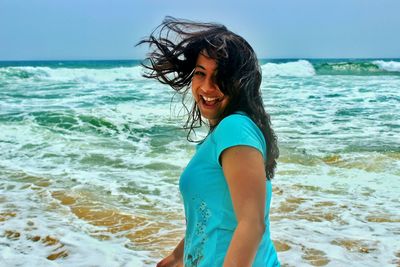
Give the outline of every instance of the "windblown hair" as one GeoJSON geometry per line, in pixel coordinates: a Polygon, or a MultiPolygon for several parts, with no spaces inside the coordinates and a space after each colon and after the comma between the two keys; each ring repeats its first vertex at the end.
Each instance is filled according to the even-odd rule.
{"type": "MultiPolygon", "coordinates": [[[[229,96],[229,101],[218,121],[238,111],[243,111],[250,117],[263,133],[267,144],[267,158],[265,162],[266,178],[273,179],[277,162],[276,161],[279,156],[279,150],[277,144],[277,138],[272,128],[269,114],[265,111],[260,88],[262,78],[261,71],[255,52],[246,40],[240,36],[228,30],[224,25],[213,23],[202,23],[170,17],[166,17],[161,24],[152,33],[149,37],[139,42],[138,45],[147,43],[152,50],[142,64],[148,71],[143,77],[156,79],[162,83],[170,86],[177,92],[183,95],[182,102],[189,114],[184,128],[189,130],[187,138],[191,142],[190,135],[193,130],[203,124],[199,108],[195,102],[190,110],[186,107],[184,99],[190,90],[192,78],[199,53],[205,51],[208,56],[217,61],[216,83],[223,94],[229,96]]],[[[214,129],[215,126],[210,126],[210,132],[214,129]]]]}

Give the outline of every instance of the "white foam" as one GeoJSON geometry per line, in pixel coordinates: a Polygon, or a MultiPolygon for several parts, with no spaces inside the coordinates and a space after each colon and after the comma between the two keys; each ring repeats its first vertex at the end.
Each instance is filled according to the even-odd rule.
{"type": "MultiPolygon", "coordinates": [[[[153,266],[157,256],[147,256],[149,251],[157,253],[168,245],[146,244],[137,248],[126,249],[126,240],[117,239],[101,241],[88,235],[100,228],[78,219],[65,207],[47,209],[48,205],[54,205],[55,200],[46,196],[50,191],[66,189],[68,193],[73,195],[85,190],[98,193],[98,203],[109,203],[127,214],[146,214],[149,222],[156,221],[169,223],[154,235],[167,240],[185,225],[180,218],[183,207],[177,186],[179,174],[194,152],[194,147],[186,142],[184,133],[177,130],[186,119],[178,110],[170,109],[170,88],[152,81],[102,83],[102,81],[117,81],[125,76],[118,69],[94,70],[83,69],[81,74],[68,69],[30,68],[36,74],[26,79],[28,86],[20,82],[14,88],[11,84],[4,90],[25,92],[28,87],[35,96],[51,92],[60,93],[60,98],[22,98],[10,98],[0,103],[7,113],[12,109],[22,113],[23,120],[10,120],[1,123],[0,140],[0,199],[0,211],[7,210],[7,205],[15,204],[16,217],[1,223],[0,234],[5,230],[17,231],[23,235],[17,240],[0,237],[0,264],[43,266],[153,266]],[[42,236],[55,235],[70,253],[68,257],[51,262],[46,259],[52,248],[26,239],[29,234],[42,236]],[[23,183],[8,181],[5,169],[14,177],[19,177],[19,173],[42,177],[52,183],[48,186],[37,191],[22,188],[23,183]],[[45,110],[55,111],[60,120],[41,123],[32,112],[45,110]],[[73,130],[57,126],[63,119],[64,106],[71,110],[64,117],[74,119],[73,130]],[[104,101],[103,96],[133,96],[138,96],[132,100],[122,102],[104,101]],[[102,119],[111,124],[92,125],[84,116],[102,119]],[[53,89],[52,85],[62,85],[63,81],[78,81],[70,88],[53,89]],[[27,219],[34,221],[37,230],[25,231],[27,219]],[[93,103],[90,107],[80,106],[83,102],[93,103]],[[8,189],[14,182],[19,189],[8,189]],[[86,78],[96,83],[82,83],[86,78]],[[51,87],[44,84],[47,78],[51,87]]],[[[278,76],[308,77],[316,72],[307,60],[287,63],[262,65],[264,75],[279,77],[263,80],[263,87],[266,104],[271,103],[274,125],[283,146],[282,159],[287,159],[279,163],[277,178],[273,180],[274,185],[283,189],[283,195],[273,195],[272,215],[283,215],[283,219],[271,222],[273,240],[287,240],[292,249],[278,254],[283,263],[295,266],[311,266],[303,257],[305,248],[313,248],[325,251],[330,262],[327,266],[366,265],[386,266],[400,248],[396,239],[396,223],[382,223],[366,222],[366,216],[382,211],[390,218],[398,218],[393,211],[398,210],[398,177],[400,164],[395,158],[375,153],[360,152],[339,154],[338,162],[324,162],[323,158],[343,149],[350,144],[345,140],[377,140],[367,136],[378,136],[384,140],[392,140],[396,133],[396,129],[389,131],[377,126],[371,127],[370,122],[363,117],[338,124],[331,121],[337,110],[345,110],[351,102],[367,108],[377,107],[380,111],[367,117],[395,124],[391,114],[395,107],[395,102],[352,102],[357,99],[374,99],[378,96],[394,95],[394,88],[398,88],[398,80],[391,77],[347,77],[321,76],[310,79],[282,79],[278,76]],[[294,214],[313,213],[320,214],[329,212],[341,218],[346,224],[341,225],[339,220],[313,222],[279,213],[277,208],[291,196],[307,198],[294,214]],[[368,253],[349,252],[343,247],[330,243],[342,236],[357,240],[377,239],[380,246],[368,253]],[[314,204],[326,201],[332,202],[335,206],[319,208],[314,204]],[[323,96],[332,90],[340,96],[327,99],[323,96]],[[369,125],[369,135],[363,130],[369,125]],[[385,114],[389,119],[378,119],[385,114]],[[324,103],[323,108],[316,101],[324,103]],[[370,92],[361,91],[366,87],[370,92]],[[314,191],[306,188],[319,188],[314,191]],[[272,87],[280,90],[268,90],[272,87]]],[[[12,78],[26,80],[16,75],[12,78]]],[[[178,97],[176,107],[180,107],[178,97]]]]}
{"type": "Polygon", "coordinates": [[[144,252],[140,255],[136,252],[125,247],[126,238],[114,238],[107,241],[95,239],[89,234],[96,231],[96,227],[75,218],[66,207],[53,208],[59,205],[51,196],[47,189],[30,188],[20,189],[21,184],[2,179],[4,186],[0,188],[1,195],[6,197],[6,202],[0,203],[0,211],[12,210],[16,215],[2,222],[0,230],[0,266],[63,266],[143,266],[142,261],[146,256],[144,252]],[[48,255],[65,251],[69,256],[52,261],[47,259],[48,255]],[[50,237],[57,241],[53,244],[44,242],[46,237],[50,237]],[[3,234],[7,231],[18,234],[13,237],[8,237],[3,234]],[[41,238],[34,242],[33,237],[41,238]]]}
{"type": "Polygon", "coordinates": [[[24,67],[9,67],[2,70],[4,72],[13,72],[23,71],[31,74],[33,79],[56,81],[61,81],[68,82],[66,81],[79,82],[105,82],[122,81],[143,80],[142,74],[144,70],[142,66],[126,67],[121,67],[104,69],[84,68],[60,68],[38,67],[26,66],[24,67]]]}
{"type": "Polygon", "coordinates": [[[294,62],[280,63],[267,63],[261,66],[262,70],[263,76],[270,77],[279,76],[306,77],[313,76],[316,74],[315,70],[313,66],[309,61],[303,60],[299,60],[294,62]]]}
{"type": "Polygon", "coordinates": [[[373,64],[377,65],[379,68],[387,71],[398,72],[400,72],[400,62],[394,61],[390,61],[376,60],[378,61],[373,61],[373,64]]]}
{"type": "MultiPolygon", "coordinates": [[[[379,173],[372,173],[361,170],[350,170],[320,165],[313,167],[309,167],[304,175],[279,175],[278,179],[273,182],[274,186],[278,186],[283,190],[283,194],[274,194],[271,213],[273,217],[277,215],[284,218],[271,221],[271,235],[274,240],[285,240],[292,248],[285,252],[277,253],[283,263],[295,266],[311,266],[303,256],[306,247],[323,251],[329,261],[328,266],[345,266],[351,262],[353,266],[391,266],[387,264],[394,258],[394,253],[400,249],[400,245],[396,240],[396,223],[367,222],[367,216],[381,216],[379,215],[397,217],[394,212],[398,207],[398,203],[395,198],[400,186],[388,187],[389,183],[395,185],[396,175],[385,175],[391,181],[379,184],[382,177],[379,173]],[[360,252],[361,247],[354,247],[350,253],[344,246],[335,245],[335,240],[354,240],[366,247],[370,248],[368,253],[360,252]],[[283,204],[288,205],[287,198],[303,198],[304,202],[300,203],[298,207],[291,211],[281,212],[276,208],[283,204]],[[321,214],[331,214],[334,218],[329,221],[325,219],[317,220],[321,214]],[[319,207],[315,204],[329,201],[333,206],[319,207]],[[305,216],[315,216],[316,220],[307,220],[305,216]]],[[[298,168],[299,166],[281,163],[281,168],[285,170],[298,168]]]]}

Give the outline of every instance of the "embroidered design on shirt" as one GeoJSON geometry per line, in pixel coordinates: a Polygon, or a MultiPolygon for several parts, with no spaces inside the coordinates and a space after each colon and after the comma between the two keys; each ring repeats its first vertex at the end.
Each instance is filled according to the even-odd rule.
{"type": "MultiPolygon", "coordinates": [[[[187,238],[189,242],[187,247],[192,249],[186,256],[185,266],[190,267],[195,267],[199,265],[201,261],[204,257],[204,246],[207,240],[206,231],[208,221],[211,216],[210,210],[205,202],[202,200],[198,206],[197,210],[199,214],[199,220],[196,225],[191,234],[187,238]],[[194,248],[191,247],[192,234],[196,236],[195,239],[201,239],[200,243],[194,248]]],[[[196,198],[191,198],[194,200],[196,198]]]]}

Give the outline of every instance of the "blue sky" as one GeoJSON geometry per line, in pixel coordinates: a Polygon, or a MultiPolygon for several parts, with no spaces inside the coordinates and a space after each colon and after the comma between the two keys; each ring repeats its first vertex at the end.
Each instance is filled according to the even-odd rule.
{"type": "Polygon", "coordinates": [[[149,34],[162,20],[167,15],[195,20],[219,22],[246,38],[254,48],[259,58],[374,58],[379,57],[400,58],[400,0],[276,0],[272,1],[204,0],[195,1],[187,0],[22,0],[0,0],[0,60],[105,59],[140,59],[145,56],[146,47],[134,47],[139,40],[149,34]]]}

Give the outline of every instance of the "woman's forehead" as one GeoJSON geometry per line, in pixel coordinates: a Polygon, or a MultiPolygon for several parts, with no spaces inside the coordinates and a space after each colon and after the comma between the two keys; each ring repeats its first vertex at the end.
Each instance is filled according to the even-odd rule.
{"type": "Polygon", "coordinates": [[[208,56],[208,54],[204,54],[203,52],[200,52],[197,58],[196,65],[196,67],[199,67],[210,71],[214,71],[217,67],[218,65],[216,60],[208,56]]]}

